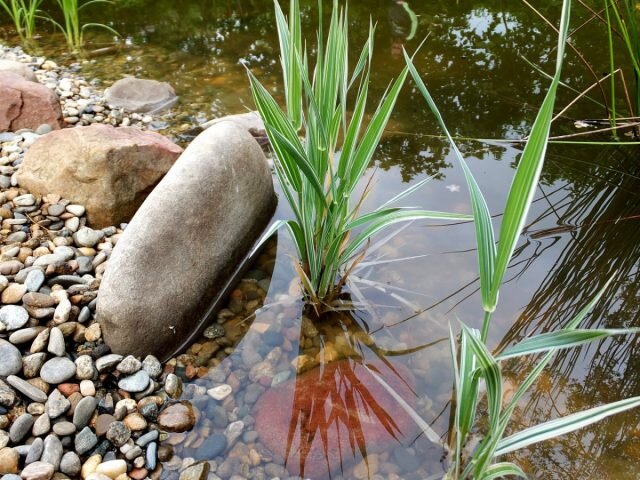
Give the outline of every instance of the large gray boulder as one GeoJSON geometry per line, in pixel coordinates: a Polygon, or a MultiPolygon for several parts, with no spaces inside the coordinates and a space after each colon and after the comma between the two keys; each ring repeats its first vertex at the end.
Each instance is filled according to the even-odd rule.
{"type": "Polygon", "coordinates": [[[19,75],[29,81],[38,82],[37,78],[33,70],[29,66],[24,63],[18,61],[6,59],[0,59],[0,72],[11,72],[19,75]]]}
{"type": "Polygon", "coordinates": [[[172,86],[167,83],[153,80],[128,77],[119,80],[112,85],[106,92],[106,100],[112,106],[122,108],[130,112],[147,113],[155,113],[172,107],[179,100],[172,86]]]}
{"type": "Polygon", "coordinates": [[[270,170],[261,148],[244,128],[233,122],[221,122],[202,133],[190,145],[141,206],[115,247],[101,284],[98,297],[97,314],[105,341],[116,354],[143,356],[152,354],[162,359],[167,358],[183,345],[197,330],[206,312],[220,301],[235,271],[268,222],[275,207],[275,197],[270,170]]]}

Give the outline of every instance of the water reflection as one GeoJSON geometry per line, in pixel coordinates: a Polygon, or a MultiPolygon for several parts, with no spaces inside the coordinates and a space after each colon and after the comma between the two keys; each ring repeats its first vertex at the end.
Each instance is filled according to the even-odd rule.
{"type": "MultiPolygon", "coordinates": [[[[423,478],[443,470],[441,451],[422,436],[412,439],[397,420],[398,406],[390,407],[366,380],[361,366],[387,359],[397,372],[380,367],[389,383],[396,381],[420,414],[446,441],[452,381],[447,336],[448,324],[459,318],[473,327],[481,324],[473,227],[468,224],[443,226],[417,222],[383,245],[385,260],[413,257],[412,261],[381,263],[366,278],[377,283],[362,290],[374,309],[328,322],[313,335],[304,334],[301,311],[289,282],[294,277],[286,247],[261,264],[262,273],[243,281],[219,321],[226,336],[201,339],[176,361],[176,371],[186,380],[185,397],[201,412],[196,430],[166,438],[176,457],[165,463],[166,478],[177,478],[182,467],[197,459],[212,460],[216,476],[264,478],[285,474],[284,465],[301,470],[300,460],[329,444],[329,425],[362,425],[347,431],[337,460],[345,460],[333,477],[372,476],[376,464],[382,478],[423,478]],[[256,401],[278,387],[289,391],[278,453],[266,448],[256,430],[256,401]],[[387,436],[403,444],[378,453],[364,426],[374,417],[387,436]],[[226,382],[235,393],[218,402],[206,391],[226,382]],[[347,393],[359,407],[355,419],[345,413],[347,393]],[[303,390],[305,374],[326,389],[303,390]],[[334,367],[318,369],[321,358],[334,360],[334,367]],[[319,409],[321,399],[334,399],[328,410],[319,409]],[[294,456],[302,439],[303,455],[294,456]],[[240,438],[236,434],[239,420],[243,426],[240,438]],[[269,279],[275,261],[277,273],[269,279]]],[[[553,145],[549,155],[525,237],[510,268],[490,337],[498,348],[534,332],[557,328],[583,306],[614,272],[618,272],[614,287],[589,318],[589,324],[616,327],[638,325],[638,215],[638,150],[553,145]]],[[[403,6],[389,0],[350,1],[354,45],[364,42],[370,15],[378,24],[372,96],[379,95],[404,65],[397,54],[401,44],[413,51],[426,35],[430,35],[416,61],[453,133],[472,137],[517,139],[526,134],[548,83],[523,57],[547,70],[554,61],[555,36],[521,1],[408,2],[418,21],[413,39],[410,15],[403,6]]],[[[203,1],[119,0],[114,6],[88,11],[87,20],[107,22],[125,35],[123,49],[83,63],[84,74],[102,79],[106,85],[128,73],[173,82],[183,101],[170,120],[174,132],[213,117],[243,111],[252,105],[242,62],[247,65],[278,95],[276,42],[271,0],[203,1]]],[[[372,209],[407,187],[405,183],[435,175],[435,180],[407,201],[407,205],[469,213],[470,209],[463,176],[422,101],[419,93],[409,85],[403,92],[389,130],[376,156],[376,187],[364,208],[372,209]]],[[[520,408],[513,429],[600,403],[639,394],[637,338],[616,338],[592,347],[560,354],[520,408]]],[[[537,478],[636,479],[640,453],[637,412],[631,412],[580,432],[528,449],[517,458],[537,478]]],[[[521,150],[519,144],[464,142],[462,147],[490,205],[498,228],[503,204],[521,150]]],[[[571,38],[593,63],[597,73],[608,69],[606,33],[593,22],[571,38]]],[[[575,119],[604,116],[599,92],[595,102],[581,102],[553,125],[555,134],[571,133],[575,119]]],[[[563,81],[581,91],[594,80],[576,55],[569,52],[563,81]]],[[[43,51],[67,62],[55,34],[41,42],[43,51]]],[[[305,32],[315,27],[314,0],[303,2],[305,32]]],[[[513,380],[520,379],[528,364],[509,364],[506,374],[513,380]]],[[[557,18],[557,1],[536,6],[549,18],[557,18]]],[[[561,89],[557,106],[567,105],[576,94],[561,89]]],[[[583,9],[574,10],[575,26],[585,19],[583,9]]],[[[94,38],[107,44],[113,40],[97,31],[94,38]]]]}

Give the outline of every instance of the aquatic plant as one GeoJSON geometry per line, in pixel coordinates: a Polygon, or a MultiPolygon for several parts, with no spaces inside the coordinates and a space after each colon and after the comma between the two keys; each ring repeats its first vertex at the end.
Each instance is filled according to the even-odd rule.
{"type": "Polygon", "coordinates": [[[78,0],[57,0],[59,6],[63,14],[64,24],[51,20],[62,32],[66,39],[69,49],[73,52],[77,52],[81,50],[84,45],[84,33],[87,28],[99,28],[107,30],[117,36],[120,34],[111,27],[107,25],[99,23],[90,23],[82,24],[80,20],[80,11],[88,6],[98,4],[111,4],[111,0],[91,0],[81,5],[78,0]]]}
{"type": "Polygon", "coordinates": [[[615,49],[613,39],[615,32],[621,38],[628,54],[629,60],[634,72],[636,84],[636,94],[634,99],[635,115],[640,114],[640,31],[638,27],[637,8],[637,0],[604,0],[604,7],[608,38],[610,69],[610,80],[612,113],[611,111],[613,127],[616,123],[615,96],[615,49]]]}
{"type": "Polygon", "coordinates": [[[556,93],[560,79],[569,22],[570,0],[564,0],[563,4],[555,75],[534,123],[521,157],[508,195],[497,246],[488,206],[480,189],[455,142],[450,134],[440,113],[410,57],[404,52],[409,70],[419,89],[444,132],[463,170],[470,193],[476,231],[482,304],[485,313],[481,331],[470,328],[462,323],[458,346],[456,335],[450,329],[450,339],[455,382],[455,402],[449,442],[451,464],[445,480],[469,479],[485,480],[509,476],[527,477],[520,467],[510,462],[498,462],[499,457],[530,445],[556,437],[587,426],[607,417],[640,405],[640,396],[600,406],[543,423],[506,436],[504,436],[515,408],[558,350],[574,347],[612,336],[640,332],[638,328],[618,329],[578,329],[579,324],[604,293],[610,282],[572,319],[560,330],[527,338],[501,352],[492,353],[486,344],[492,314],[497,307],[500,287],[524,225],[543,166],[548,142],[556,93]],[[510,398],[504,393],[501,364],[510,358],[543,354],[510,398]],[[487,427],[481,442],[468,458],[463,457],[463,449],[478,426],[478,407],[483,396],[481,389],[482,382],[486,388],[487,427]]]}
{"type": "MultiPolygon", "coordinates": [[[[294,219],[275,222],[262,238],[266,238],[283,226],[289,230],[297,251],[296,269],[302,281],[306,297],[318,312],[330,308],[349,279],[349,274],[366,255],[370,237],[395,223],[427,218],[451,220],[470,219],[467,215],[400,208],[392,205],[427,182],[421,182],[409,188],[370,213],[362,214],[361,207],[371,188],[371,181],[366,185],[361,196],[354,198],[356,191],[377,147],[408,72],[406,67],[384,94],[366,126],[364,121],[367,102],[375,28],[370,24],[369,35],[354,69],[350,71],[348,58],[349,38],[347,11],[334,2],[328,34],[325,42],[321,19],[318,33],[317,60],[311,77],[309,73],[309,59],[302,47],[301,17],[298,0],[291,0],[288,20],[276,0],[275,6],[287,110],[282,109],[267,90],[249,70],[249,77],[254,101],[263,120],[275,155],[275,168],[284,196],[293,212],[294,219]],[[355,100],[352,115],[348,115],[348,97],[355,89],[355,100]],[[298,136],[302,130],[304,138],[298,136]]],[[[322,2],[318,2],[319,16],[322,20],[322,2]]]]}
{"type": "Polygon", "coordinates": [[[35,33],[35,23],[40,13],[39,8],[43,0],[0,0],[0,6],[8,14],[12,21],[20,38],[23,43],[31,41],[35,33]]]}

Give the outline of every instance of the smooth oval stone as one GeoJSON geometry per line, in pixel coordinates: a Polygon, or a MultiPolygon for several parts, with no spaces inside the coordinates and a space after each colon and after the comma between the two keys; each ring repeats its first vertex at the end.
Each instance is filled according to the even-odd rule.
{"type": "Polygon", "coordinates": [[[82,429],[83,427],[87,426],[92,416],[95,411],[97,404],[97,400],[93,397],[86,397],[79,401],[75,408],[73,416],[73,423],[78,429],[82,429]]]}
{"type": "Polygon", "coordinates": [[[97,318],[101,325],[105,342],[114,352],[142,357],[151,354],[162,360],[169,357],[196,333],[203,319],[202,312],[220,302],[230,278],[270,220],[275,204],[272,177],[264,154],[252,135],[240,125],[230,121],[223,121],[206,130],[193,141],[138,210],[119,240],[111,256],[101,284],[97,305],[97,318]],[[167,255],[177,244],[190,246],[179,255],[167,255]],[[167,222],[167,218],[180,218],[175,222],[167,222]]]}
{"type": "Polygon", "coordinates": [[[150,378],[147,372],[142,369],[133,375],[124,378],[119,381],[118,385],[121,389],[131,393],[136,393],[144,391],[148,387],[150,382],[150,378]]]}
{"type": "Polygon", "coordinates": [[[7,379],[7,383],[8,383],[17,390],[32,400],[39,403],[43,403],[47,401],[47,396],[45,392],[36,387],[22,379],[11,374],[7,379]]]}
{"type": "Polygon", "coordinates": [[[16,330],[21,328],[29,321],[29,314],[23,307],[15,305],[6,305],[0,309],[0,322],[4,323],[8,331],[16,330]]]}
{"type": "Polygon", "coordinates": [[[46,382],[50,384],[60,384],[72,378],[75,374],[76,367],[74,362],[65,357],[58,357],[48,360],[42,367],[40,373],[41,378],[46,382]]]}
{"type": "Polygon", "coordinates": [[[22,357],[20,351],[10,343],[0,338],[0,376],[8,376],[18,374],[22,369],[22,357]]]}
{"type": "Polygon", "coordinates": [[[227,440],[226,436],[222,434],[216,433],[206,438],[206,439],[198,449],[196,454],[197,458],[207,458],[212,459],[220,455],[226,450],[227,446],[227,440]]]}

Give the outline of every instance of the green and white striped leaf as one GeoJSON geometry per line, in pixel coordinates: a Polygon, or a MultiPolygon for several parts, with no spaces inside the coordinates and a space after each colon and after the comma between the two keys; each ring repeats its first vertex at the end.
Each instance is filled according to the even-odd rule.
{"type": "Polygon", "coordinates": [[[527,447],[533,444],[560,436],[591,425],[608,417],[640,406],[640,396],[631,398],[601,406],[553,420],[544,423],[524,430],[501,440],[495,453],[496,457],[527,447]]]}

